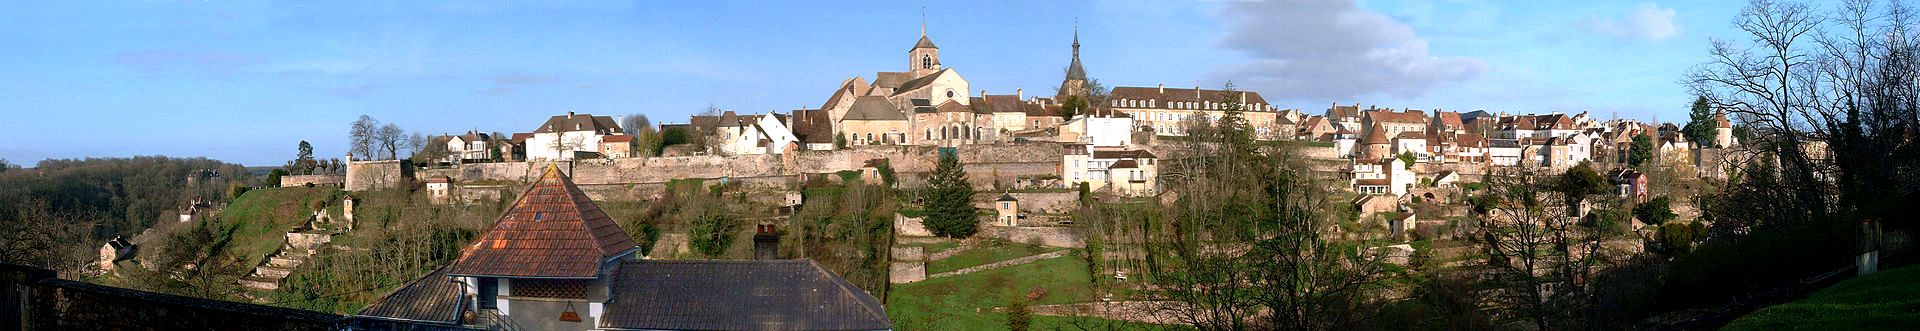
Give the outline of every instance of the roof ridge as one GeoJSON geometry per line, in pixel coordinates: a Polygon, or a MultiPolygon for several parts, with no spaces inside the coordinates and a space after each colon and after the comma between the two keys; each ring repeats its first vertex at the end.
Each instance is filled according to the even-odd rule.
{"type": "MultiPolygon", "coordinates": [[[[862,293],[852,293],[851,290],[857,287],[848,282],[842,277],[825,268],[815,261],[809,258],[797,259],[802,260],[818,272],[831,277],[826,277],[841,290],[841,294],[859,301],[868,301],[873,297],[870,295],[861,295],[862,293]]],[[[857,305],[871,317],[891,323],[891,320],[884,311],[884,305],[878,302],[868,302],[872,305],[857,305]],[[871,309],[873,307],[880,307],[881,311],[876,312],[871,309]]]]}

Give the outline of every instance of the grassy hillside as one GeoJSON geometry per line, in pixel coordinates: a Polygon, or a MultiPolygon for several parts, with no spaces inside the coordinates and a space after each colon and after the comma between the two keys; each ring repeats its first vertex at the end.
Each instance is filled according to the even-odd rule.
{"type": "Polygon", "coordinates": [[[244,258],[248,265],[255,265],[278,248],[284,241],[285,235],[294,227],[305,221],[312,211],[312,201],[324,200],[331,204],[338,200],[340,193],[339,189],[324,187],[285,187],[281,188],[267,188],[251,190],[232,202],[227,209],[219,214],[216,221],[227,228],[224,232],[230,234],[230,246],[235,255],[244,258]]]}
{"type": "Polygon", "coordinates": [[[1910,330],[1920,325],[1920,266],[1911,266],[1885,271],[1845,281],[1814,293],[1808,298],[1762,309],[1732,322],[1723,330],[1910,330]]]}

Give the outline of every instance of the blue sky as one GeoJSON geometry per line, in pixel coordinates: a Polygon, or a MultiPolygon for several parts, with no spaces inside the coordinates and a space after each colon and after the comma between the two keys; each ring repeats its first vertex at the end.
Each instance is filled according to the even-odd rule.
{"type": "Polygon", "coordinates": [[[906,69],[905,53],[919,35],[923,6],[929,35],[941,48],[942,62],[990,93],[1050,94],[1058,86],[1076,16],[1081,30],[1083,60],[1090,75],[1111,86],[1219,86],[1229,79],[1281,105],[1317,113],[1333,102],[1401,108],[1527,112],[1563,111],[1679,122],[1690,98],[1676,81],[1684,71],[1705,59],[1709,37],[1735,37],[1729,26],[1741,3],[1726,1],[1371,1],[1317,0],[1254,2],[1111,1],[957,1],[811,2],[722,0],[671,2],[248,2],[242,1],[12,2],[0,8],[0,157],[18,164],[49,158],[146,155],[203,156],[251,165],[276,165],[292,157],[298,140],[309,140],[321,156],[344,155],[348,123],[363,113],[415,132],[527,131],[556,113],[646,114],[655,121],[680,121],[710,104],[751,114],[819,106],[842,79],[906,69]]]}

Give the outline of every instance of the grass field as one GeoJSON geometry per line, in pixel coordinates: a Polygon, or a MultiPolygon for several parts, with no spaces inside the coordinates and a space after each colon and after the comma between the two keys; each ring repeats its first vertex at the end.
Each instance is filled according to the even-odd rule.
{"type": "MultiPolygon", "coordinates": [[[[961,269],[974,266],[1056,251],[1061,249],[1021,244],[998,242],[991,242],[967,250],[945,259],[932,261],[927,264],[927,271],[929,275],[961,269]]],[[[928,250],[929,254],[936,252],[935,250],[928,250]]]]}
{"type": "MultiPolygon", "coordinates": [[[[1027,264],[949,277],[936,278],[914,283],[894,285],[888,299],[887,311],[898,330],[1003,330],[1008,328],[1006,314],[992,309],[1007,306],[1034,293],[1038,297],[1026,302],[1031,306],[1090,302],[1095,300],[1086,262],[1075,253],[1062,257],[1046,259],[1027,264]]],[[[974,248],[948,259],[937,261],[951,270],[1053,251],[1061,249],[1013,243],[1002,243],[974,248]]],[[[1115,322],[1095,318],[1046,316],[1033,315],[1031,330],[1080,330],[1082,325],[1099,330],[1115,322]]],[[[1158,328],[1150,325],[1124,324],[1127,329],[1158,328]]]]}
{"type": "Polygon", "coordinates": [[[1909,266],[1848,280],[1813,293],[1808,298],[1761,309],[1730,323],[1722,330],[1912,330],[1920,327],[1920,266],[1909,266]]]}

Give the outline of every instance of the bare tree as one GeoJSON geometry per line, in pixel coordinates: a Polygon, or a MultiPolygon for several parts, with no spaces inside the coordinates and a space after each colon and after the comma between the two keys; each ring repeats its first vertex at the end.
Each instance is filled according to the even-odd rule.
{"type": "Polygon", "coordinates": [[[375,137],[380,126],[380,122],[367,115],[361,115],[358,120],[352,122],[350,132],[349,154],[357,157],[361,160],[370,160],[374,159],[375,151],[375,137]]]}
{"type": "Polygon", "coordinates": [[[643,132],[650,131],[652,125],[650,120],[644,113],[633,113],[623,118],[621,125],[626,134],[631,135],[638,135],[643,132]]]}
{"type": "Polygon", "coordinates": [[[405,131],[393,123],[389,123],[382,126],[374,133],[373,140],[378,151],[385,154],[385,159],[389,160],[396,159],[405,138],[406,140],[405,131]]]}

